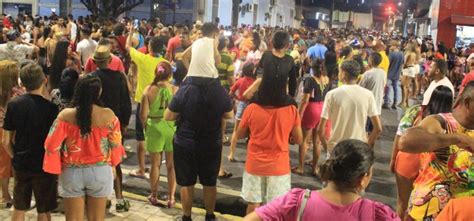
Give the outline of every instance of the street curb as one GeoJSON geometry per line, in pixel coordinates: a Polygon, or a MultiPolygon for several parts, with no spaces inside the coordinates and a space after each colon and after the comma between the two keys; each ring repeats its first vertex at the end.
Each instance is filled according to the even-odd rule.
{"type": "MultiPolygon", "coordinates": [[[[123,195],[124,197],[139,201],[146,202],[148,202],[148,199],[144,196],[128,192],[124,191],[123,190],[123,195]]],[[[230,221],[239,221],[244,219],[241,217],[236,216],[227,214],[221,214],[217,212],[215,212],[217,218],[223,218],[230,221]]],[[[204,209],[200,208],[193,207],[192,209],[192,213],[204,216],[206,215],[206,211],[204,209]]],[[[181,209],[182,209],[182,204],[176,202],[174,208],[181,209]]]]}

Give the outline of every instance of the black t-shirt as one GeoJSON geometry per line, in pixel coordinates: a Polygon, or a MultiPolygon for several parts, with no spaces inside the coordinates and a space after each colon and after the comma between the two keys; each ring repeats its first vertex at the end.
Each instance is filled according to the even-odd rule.
{"type": "Polygon", "coordinates": [[[119,119],[122,126],[128,125],[132,110],[131,105],[131,101],[129,93],[127,81],[124,74],[118,71],[114,71],[109,69],[98,69],[90,74],[97,76],[101,79],[102,87],[102,91],[100,99],[104,103],[105,107],[110,108],[119,119]]]}
{"type": "Polygon", "coordinates": [[[179,89],[174,97],[168,107],[173,112],[180,113],[176,122],[177,126],[174,142],[182,148],[221,148],[222,143],[221,124],[223,114],[232,110],[231,99],[224,89],[221,85],[219,79],[196,77],[187,77],[182,83],[179,89]]]}
{"type": "Polygon", "coordinates": [[[310,94],[310,98],[309,101],[312,102],[323,102],[327,93],[331,88],[331,85],[329,84],[322,86],[316,82],[316,81],[313,76],[309,76],[304,79],[303,89],[303,93],[310,94]]]}
{"type": "Polygon", "coordinates": [[[262,81],[259,89],[257,93],[256,103],[266,106],[284,106],[288,105],[288,94],[294,97],[296,92],[297,82],[297,75],[298,71],[293,59],[291,56],[287,55],[281,58],[274,55],[271,51],[268,51],[263,54],[258,66],[263,70],[262,81]],[[287,84],[289,92],[287,92],[287,84]]]}
{"type": "Polygon", "coordinates": [[[3,129],[10,131],[15,131],[15,136],[13,148],[14,155],[12,163],[15,170],[19,171],[38,172],[43,172],[42,168],[44,155],[44,143],[53,122],[57,116],[58,112],[58,109],[56,105],[39,95],[27,94],[16,97],[8,103],[8,104],[5,116],[3,129]]]}

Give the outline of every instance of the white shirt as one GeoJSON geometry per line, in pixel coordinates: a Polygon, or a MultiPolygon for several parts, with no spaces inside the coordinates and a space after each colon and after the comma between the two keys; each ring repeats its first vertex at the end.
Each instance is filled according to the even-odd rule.
{"type": "Polygon", "coordinates": [[[204,37],[195,41],[192,45],[191,59],[187,76],[203,77],[214,78],[218,78],[218,72],[215,64],[214,53],[214,39],[206,37],[204,37]]]}
{"type": "Polygon", "coordinates": [[[364,73],[361,80],[359,84],[360,86],[369,90],[374,94],[375,101],[377,108],[378,113],[382,113],[382,108],[385,86],[385,79],[386,73],[383,69],[379,68],[372,68],[364,73]]]}
{"type": "Polygon", "coordinates": [[[27,56],[33,53],[34,46],[31,46],[23,44],[18,44],[15,42],[10,41],[4,44],[0,44],[0,60],[12,60],[21,63],[26,60],[27,56]]]}
{"type": "Polygon", "coordinates": [[[337,143],[346,139],[357,139],[366,142],[368,141],[366,130],[366,125],[368,117],[372,117],[380,115],[377,109],[376,103],[372,92],[358,85],[343,85],[328,92],[325,98],[321,117],[330,121],[331,121],[331,135],[328,142],[328,147],[331,151],[337,143]]]}
{"type": "Polygon", "coordinates": [[[97,42],[89,38],[90,39],[84,39],[79,42],[77,46],[77,52],[79,52],[81,56],[81,64],[84,65],[89,57],[92,56],[97,46],[97,42]]]}
{"type": "Polygon", "coordinates": [[[70,24],[70,38],[72,41],[76,41],[75,40],[77,36],[77,25],[73,22],[68,23],[70,24]]]}
{"type": "Polygon", "coordinates": [[[441,85],[450,88],[453,93],[453,98],[455,93],[453,85],[447,77],[444,77],[444,78],[436,82],[435,80],[431,81],[430,85],[429,86],[425,92],[423,96],[423,100],[422,105],[426,106],[429,102],[433,92],[436,88],[437,87],[441,85]]]}

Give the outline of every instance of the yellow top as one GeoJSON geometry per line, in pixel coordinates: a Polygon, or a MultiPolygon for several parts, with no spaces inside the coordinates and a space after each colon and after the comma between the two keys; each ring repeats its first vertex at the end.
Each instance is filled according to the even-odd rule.
{"type": "Polygon", "coordinates": [[[154,57],[149,54],[144,54],[138,51],[134,48],[130,48],[130,55],[131,59],[137,66],[137,83],[135,95],[135,101],[140,103],[143,95],[143,92],[146,86],[150,85],[153,81],[155,77],[155,71],[158,64],[162,62],[169,62],[161,56],[159,57],[154,57]]]}

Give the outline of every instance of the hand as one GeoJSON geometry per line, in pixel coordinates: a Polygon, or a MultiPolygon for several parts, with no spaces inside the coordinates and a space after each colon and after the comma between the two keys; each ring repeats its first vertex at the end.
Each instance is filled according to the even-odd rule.
{"type": "Polygon", "coordinates": [[[390,164],[390,171],[393,173],[395,173],[395,160],[393,159],[391,159],[390,164]]]}
{"type": "Polygon", "coordinates": [[[474,152],[474,138],[472,137],[467,136],[462,134],[458,134],[457,137],[459,141],[459,143],[457,143],[457,146],[471,152],[474,152]]]}

